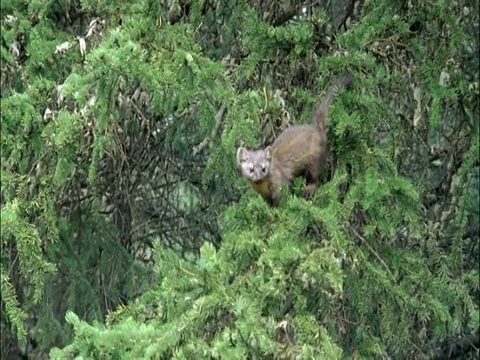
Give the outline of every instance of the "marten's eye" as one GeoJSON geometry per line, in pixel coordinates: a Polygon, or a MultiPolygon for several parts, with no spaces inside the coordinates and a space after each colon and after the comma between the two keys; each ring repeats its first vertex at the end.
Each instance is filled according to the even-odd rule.
{"type": "Polygon", "coordinates": [[[265,173],[266,171],[266,167],[264,164],[262,167],[262,172],[265,173]]]}
{"type": "Polygon", "coordinates": [[[255,173],[254,172],[254,167],[253,166],[249,168],[251,169],[249,169],[251,174],[255,173]]]}

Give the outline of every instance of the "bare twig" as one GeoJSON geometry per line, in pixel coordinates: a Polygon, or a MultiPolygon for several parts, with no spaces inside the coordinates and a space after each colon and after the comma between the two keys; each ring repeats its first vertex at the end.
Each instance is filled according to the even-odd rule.
{"type": "Polygon", "coordinates": [[[394,281],[395,281],[395,278],[393,274],[387,265],[374,249],[367,243],[366,239],[361,236],[352,226],[351,229],[356,237],[361,240],[373,254],[378,260],[385,268],[394,281]]]}
{"type": "Polygon", "coordinates": [[[210,137],[205,138],[200,144],[194,147],[193,151],[193,155],[195,156],[205,149],[205,147],[209,145],[211,141],[218,133],[223,122],[224,116],[227,108],[225,104],[223,104],[218,112],[215,117],[216,119],[216,123],[214,128],[210,137]]]}
{"type": "Polygon", "coordinates": [[[271,24],[272,26],[277,27],[282,25],[291,19],[296,15],[298,14],[304,2],[298,0],[294,0],[284,12],[275,17],[271,24]]]}
{"type": "Polygon", "coordinates": [[[480,345],[480,340],[479,329],[474,334],[468,334],[458,338],[457,340],[439,347],[433,350],[430,354],[430,359],[448,359],[464,357],[467,353],[472,352],[478,352],[480,345]]]}

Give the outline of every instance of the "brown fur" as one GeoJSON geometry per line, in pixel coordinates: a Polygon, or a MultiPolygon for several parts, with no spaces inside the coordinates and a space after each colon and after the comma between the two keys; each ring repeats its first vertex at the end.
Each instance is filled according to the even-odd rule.
{"type": "Polygon", "coordinates": [[[298,125],[285,129],[272,144],[263,150],[248,150],[240,146],[237,151],[237,164],[242,176],[248,180],[252,188],[262,196],[270,205],[277,207],[281,200],[280,190],[282,186],[287,186],[300,176],[304,176],[307,183],[304,192],[304,197],[308,200],[312,199],[318,185],[320,175],[328,149],[327,145],[326,122],[329,108],[340,88],[348,86],[353,80],[350,75],[343,75],[329,88],[324,99],[317,107],[312,123],[308,125],[298,125]]]}

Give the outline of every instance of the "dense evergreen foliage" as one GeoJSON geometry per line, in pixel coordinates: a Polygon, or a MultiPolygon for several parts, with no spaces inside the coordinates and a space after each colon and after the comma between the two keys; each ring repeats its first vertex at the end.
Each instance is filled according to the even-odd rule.
{"type": "Polygon", "coordinates": [[[201,1],[14,1],[2,2],[1,147],[1,300],[2,358],[107,359],[231,358],[236,359],[438,358],[455,355],[478,357],[479,335],[479,3],[472,1],[400,1],[386,0],[321,2],[201,1]],[[329,83],[346,71],[356,78],[352,88],[341,92],[330,110],[328,126],[331,151],[322,183],[311,203],[300,197],[304,182],[299,178],[279,208],[272,209],[237,175],[235,155],[240,144],[253,148],[267,146],[287,126],[309,122],[329,83]]]}

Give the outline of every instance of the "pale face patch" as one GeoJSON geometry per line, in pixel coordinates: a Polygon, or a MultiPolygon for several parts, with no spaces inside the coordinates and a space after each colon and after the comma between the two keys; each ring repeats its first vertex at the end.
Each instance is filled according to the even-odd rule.
{"type": "Polygon", "coordinates": [[[243,176],[247,179],[254,183],[258,184],[267,179],[270,171],[271,161],[271,150],[269,146],[264,150],[248,150],[242,147],[237,150],[237,162],[243,176]]]}

